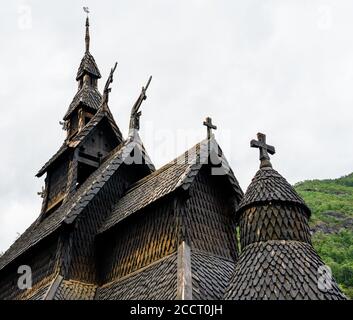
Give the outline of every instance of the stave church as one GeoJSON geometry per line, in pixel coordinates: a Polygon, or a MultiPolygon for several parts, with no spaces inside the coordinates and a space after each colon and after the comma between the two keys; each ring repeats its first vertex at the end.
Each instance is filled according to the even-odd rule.
{"type": "Polygon", "coordinates": [[[78,69],[76,78],[78,89],[63,118],[63,126],[66,131],[66,139],[58,150],[37,173],[37,177],[45,176],[45,186],[41,194],[43,201],[38,217],[0,258],[0,299],[11,300],[151,300],[155,299],[204,300],[267,300],[337,300],[346,299],[313,247],[308,222],[311,212],[303,200],[286,180],[272,168],[269,155],[275,153],[274,147],[266,143],[266,135],[259,133],[250,145],[260,150],[260,167],[244,194],[212,131],[215,127],[210,118],[206,118],[207,137],[161,168],[156,169],[150,159],[139,134],[141,109],[151,77],[132,107],[128,135],[124,138],[109,108],[109,94],[116,64],[111,70],[102,93],[97,89],[101,74],[90,49],[89,18],[86,18],[85,51],[78,69]],[[19,286],[20,270],[24,265],[30,269],[29,286],[19,286]]]}

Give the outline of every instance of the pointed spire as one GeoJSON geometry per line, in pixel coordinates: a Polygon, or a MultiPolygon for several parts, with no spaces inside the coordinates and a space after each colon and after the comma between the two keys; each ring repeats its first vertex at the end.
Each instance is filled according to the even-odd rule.
{"type": "Polygon", "coordinates": [[[86,52],[89,52],[90,39],[89,30],[89,18],[87,15],[86,20],[86,29],[85,42],[86,52]]]}
{"type": "MultiPolygon", "coordinates": [[[[90,42],[89,23],[89,19],[88,15],[89,11],[88,7],[83,7],[83,9],[86,13],[87,14],[85,27],[86,25],[85,40],[85,52],[84,56],[81,61],[76,77],[76,80],[79,81],[81,77],[88,73],[93,78],[97,79],[101,78],[101,75],[99,70],[96,64],[95,60],[89,51],[90,49],[90,42]]],[[[81,89],[82,85],[78,88],[81,89]]]]}

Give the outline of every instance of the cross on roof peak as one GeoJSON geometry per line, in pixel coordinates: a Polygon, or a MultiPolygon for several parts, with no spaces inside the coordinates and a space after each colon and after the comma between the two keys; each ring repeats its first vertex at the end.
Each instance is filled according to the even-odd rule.
{"type": "Polygon", "coordinates": [[[210,117],[206,117],[205,121],[203,123],[207,128],[207,139],[210,139],[212,135],[212,129],[216,130],[217,128],[218,127],[213,124],[212,123],[212,118],[210,117]]]}
{"type": "Polygon", "coordinates": [[[261,162],[260,164],[260,168],[264,168],[267,167],[272,168],[272,165],[270,161],[269,152],[271,155],[275,154],[275,149],[273,146],[266,144],[266,135],[262,133],[257,133],[257,136],[258,140],[251,140],[250,145],[250,146],[255,148],[259,148],[260,152],[260,154],[259,158],[261,162]]]}

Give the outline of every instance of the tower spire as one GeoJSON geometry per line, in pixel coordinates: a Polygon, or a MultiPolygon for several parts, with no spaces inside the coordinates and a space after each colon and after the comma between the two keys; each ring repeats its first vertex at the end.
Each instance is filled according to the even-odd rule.
{"type": "Polygon", "coordinates": [[[86,13],[87,14],[86,18],[86,22],[85,27],[86,25],[85,43],[86,52],[89,52],[90,39],[89,28],[89,15],[88,17],[89,12],[89,8],[87,7],[83,7],[83,9],[86,13]]]}

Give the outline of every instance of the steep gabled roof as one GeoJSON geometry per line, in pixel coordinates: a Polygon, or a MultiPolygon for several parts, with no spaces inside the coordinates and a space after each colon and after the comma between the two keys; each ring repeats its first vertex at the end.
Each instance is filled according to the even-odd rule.
{"type": "Polygon", "coordinates": [[[86,139],[93,130],[102,120],[106,118],[111,126],[112,129],[116,136],[119,142],[123,140],[122,135],[108,107],[107,109],[98,111],[83,128],[79,133],[70,140],[66,140],[60,148],[49,161],[47,161],[43,167],[39,171],[36,175],[38,177],[42,176],[53,163],[70,148],[75,148],[86,139]]]}
{"type": "Polygon", "coordinates": [[[132,150],[137,147],[145,157],[145,163],[152,172],[154,168],[140,140],[135,137],[135,139],[129,139],[119,145],[101,165],[97,170],[93,172],[72,197],[69,201],[65,203],[54,212],[42,221],[38,219],[30,226],[0,258],[0,270],[16,258],[54,232],[64,223],[68,224],[72,223],[112,176],[120,166],[130,155],[132,150]]]}
{"type": "Polygon", "coordinates": [[[215,139],[211,137],[211,140],[204,140],[196,145],[185,153],[139,181],[128,190],[124,196],[120,199],[110,215],[100,229],[100,233],[104,232],[124,219],[134,213],[179,188],[186,190],[189,188],[202,166],[208,163],[210,152],[218,154],[222,162],[222,167],[220,168],[227,177],[232,186],[239,201],[243,194],[238,182],[229,166],[218,145],[215,139]]]}
{"type": "Polygon", "coordinates": [[[99,91],[95,88],[91,86],[86,86],[84,85],[76,94],[73,99],[63,119],[67,120],[71,114],[79,104],[81,104],[93,110],[98,110],[101,104],[102,100],[102,96],[99,91]]]}
{"type": "Polygon", "coordinates": [[[38,172],[36,175],[36,177],[41,177],[54,162],[66,152],[67,149],[68,151],[68,146],[66,142],[66,140],[61,146],[57,152],[48,160],[38,172]]]}
{"type": "Polygon", "coordinates": [[[105,118],[107,119],[115,135],[119,141],[123,140],[121,131],[120,130],[116,124],[116,123],[108,107],[107,109],[103,110],[99,110],[82,129],[72,140],[68,142],[68,146],[71,147],[76,147],[87,138],[90,132],[105,118]]]}
{"type": "Polygon", "coordinates": [[[78,79],[86,72],[96,77],[97,78],[101,78],[101,75],[94,58],[90,53],[91,52],[86,51],[83,58],[82,59],[77,73],[76,80],[80,80],[78,79]]]}

